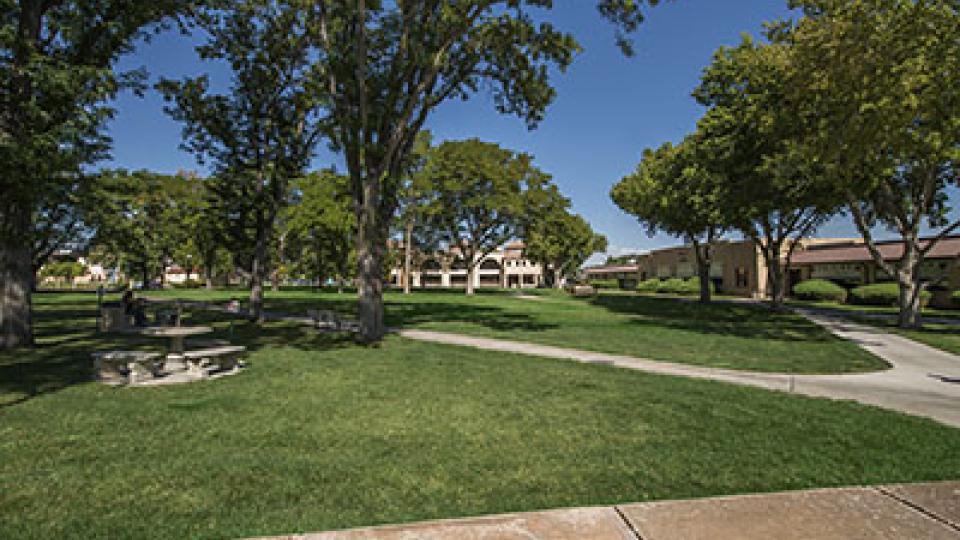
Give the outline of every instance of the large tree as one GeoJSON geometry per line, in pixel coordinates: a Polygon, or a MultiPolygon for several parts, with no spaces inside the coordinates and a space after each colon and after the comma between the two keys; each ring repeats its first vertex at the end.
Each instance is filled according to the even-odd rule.
{"type": "MultiPolygon", "coordinates": [[[[491,89],[498,112],[520,116],[533,128],[555,95],[548,78],[552,67],[566,69],[579,47],[573,37],[536,18],[531,10],[552,8],[551,0],[453,0],[442,2],[423,0],[342,2],[327,0],[313,3],[311,17],[318,24],[320,73],[329,102],[328,137],[344,154],[352,186],[358,230],[356,241],[359,287],[358,313],[363,341],[378,341],[383,335],[382,266],[388,237],[402,187],[402,170],[419,132],[436,106],[451,99],[468,97],[482,85],[491,89]]],[[[641,7],[656,0],[598,0],[599,12],[618,26],[618,40],[625,49],[629,48],[624,34],[634,31],[642,19],[641,7]]]]}
{"type": "Polygon", "coordinates": [[[698,124],[697,158],[712,173],[721,176],[723,188],[720,206],[725,214],[723,221],[754,241],[761,253],[767,269],[770,302],[773,308],[781,307],[786,291],[786,274],[793,254],[802,239],[809,236],[836,211],[839,200],[836,194],[836,185],[818,163],[807,160],[799,150],[805,142],[805,134],[797,118],[805,113],[801,102],[788,99],[790,88],[796,80],[790,48],[779,44],[760,43],[745,37],[740,46],[720,48],[703,74],[701,83],[694,93],[700,103],[710,108],[698,124]]]}
{"type": "Polygon", "coordinates": [[[550,177],[533,166],[531,156],[504,149],[493,143],[470,139],[463,141],[448,141],[431,150],[422,174],[429,182],[430,201],[426,213],[429,224],[442,238],[451,254],[456,253],[467,272],[466,294],[474,294],[475,269],[487,255],[509,241],[523,236],[531,206],[531,194],[536,194],[550,182],[550,177]]]}
{"type": "Polygon", "coordinates": [[[698,140],[695,135],[687,137],[680,145],[665,144],[655,150],[646,149],[636,172],[623,178],[611,191],[611,197],[620,208],[636,217],[651,236],[661,232],[680,237],[691,243],[694,251],[700,285],[700,301],[705,303],[711,300],[710,272],[713,242],[727,229],[722,201],[723,187],[721,178],[702,163],[702,151],[697,147],[698,140]]]}
{"type": "Polygon", "coordinates": [[[313,276],[321,287],[327,278],[335,278],[339,286],[352,274],[350,263],[353,258],[352,240],[355,229],[355,223],[347,178],[330,170],[325,170],[294,181],[292,188],[292,203],[285,211],[286,240],[285,248],[298,271],[313,276]]]}
{"type": "Polygon", "coordinates": [[[212,164],[218,193],[228,212],[225,217],[245,222],[233,225],[249,231],[251,244],[246,259],[250,290],[250,319],[261,322],[263,316],[263,286],[270,267],[276,220],[288,198],[290,180],[303,176],[312,157],[321,132],[318,113],[322,98],[317,86],[317,66],[313,57],[316,27],[302,1],[242,0],[219,10],[207,10],[198,21],[210,38],[196,49],[202,58],[222,61],[231,67],[232,77],[227,93],[212,91],[207,75],[177,81],[165,80],[158,85],[171,105],[166,109],[170,115],[183,123],[184,146],[201,160],[212,164]]]}
{"type": "Polygon", "coordinates": [[[138,276],[146,289],[156,276],[163,282],[166,267],[180,247],[186,245],[192,233],[184,225],[196,211],[191,194],[194,185],[198,180],[176,175],[172,176],[143,171],[114,170],[102,172],[98,194],[99,211],[90,220],[90,225],[96,229],[93,243],[107,249],[129,277],[138,276]]]}
{"type": "Polygon", "coordinates": [[[582,216],[564,211],[548,213],[526,232],[524,240],[524,253],[527,258],[539,262],[543,267],[551,272],[552,285],[557,288],[562,287],[565,277],[571,277],[592,254],[605,251],[607,247],[606,237],[593,231],[590,225],[582,216]]]}
{"type": "Polygon", "coordinates": [[[846,205],[876,264],[899,284],[899,326],[911,327],[920,325],[920,300],[923,287],[920,270],[923,260],[945,236],[960,229],[960,220],[951,219],[947,189],[958,184],[960,151],[960,5],[954,0],[855,0],[845,1],[808,0],[791,2],[806,15],[780,37],[793,50],[797,75],[791,96],[805,103],[810,113],[803,121],[809,132],[808,157],[826,166],[830,174],[842,187],[846,205]],[[897,233],[905,248],[899,261],[884,260],[872,232],[879,225],[897,233]],[[931,239],[920,236],[925,226],[934,231],[931,239]]]}
{"type": "Polygon", "coordinates": [[[60,234],[58,227],[45,227],[43,210],[62,204],[64,182],[74,182],[88,165],[106,156],[110,140],[104,135],[104,125],[114,112],[106,105],[120,89],[138,85],[142,72],[118,73],[114,68],[119,57],[132,50],[135,43],[172,16],[187,13],[195,2],[188,0],[61,0],[0,0],[0,133],[0,308],[0,349],[32,344],[31,295],[34,247],[44,243],[43,234],[60,234]]]}
{"type": "Polygon", "coordinates": [[[422,173],[431,148],[432,136],[430,130],[424,130],[419,133],[408,159],[408,165],[403,173],[398,209],[397,227],[401,229],[403,250],[401,272],[401,281],[404,294],[411,294],[412,268],[415,263],[419,264],[428,242],[423,241],[428,230],[424,229],[426,208],[429,200],[429,191],[430,181],[422,173]]]}

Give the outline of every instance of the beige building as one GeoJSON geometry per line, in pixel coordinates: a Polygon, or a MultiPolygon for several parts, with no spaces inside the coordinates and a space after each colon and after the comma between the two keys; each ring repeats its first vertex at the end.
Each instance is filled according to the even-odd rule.
{"type": "MultiPolygon", "coordinates": [[[[862,239],[840,238],[802,240],[793,253],[790,267],[786,273],[788,293],[800,281],[814,278],[831,280],[847,287],[893,280],[878,268],[862,239]]],[[[714,243],[710,277],[718,293],[757,298],[766,298],[769,290],[768,273],[760,249],[751,241],[722,241],[714,243]]],[[[638,256],[632,264],[586,268],[584,272],[588,279],[617,279],[622,288],[631,289],[640,281],[650,279],[689,278],[697,276],[696,259],[691,245],[656,250],[638,256]]],[[[934,304],[949,304],[949,292],[960,287],[960,236],[942,239],[927,256],[921,270],[921,278],[927,281],[934,293],[934,304]]],[[[878,247],[886,261],[897,261],[903,256],[903,246],[901,241],[879,242],[878,247]]]]}
{"type": "MultiPolygon", "coordinates": [[[[541,265],[523,257],[524,244],[520,242],[513,242],[485,256],[476,267],[473,278],[475,288],[535,288],[544,283],[544,273],[541,265]]],[[[466,288],[468,276],[467,264],[458,251],[454,249],[447,252],[440,252],[416,257],[422,262],[411,269],[411,286],[415,288],[466,288]]],[[[397,266],[390,271],[390,283],[395,286],[402,286],[402,267],[397,266]]]]}
{"type": "MultiPolygon", "coordinates": [[[[711,279],[718,293],[761,298],[767,293],[767,272],[759,249],[751,241],[720,241],[713,244],[712,261],[710,273],[711,279]]],[[[628,289],[635,287],[636,283],[650,279],[692,278],[697,276],[696,256],[691,245],[656,250],[638,256],[632,265],[606,266],[586,268],[585,273],[588,279],[618,279],[621,287],[628,289]]]]}

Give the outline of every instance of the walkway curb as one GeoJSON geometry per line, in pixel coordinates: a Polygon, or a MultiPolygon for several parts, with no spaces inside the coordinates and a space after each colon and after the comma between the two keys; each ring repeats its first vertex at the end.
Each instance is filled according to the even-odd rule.
{"type": "Polygon", "coordinates": [[[936,540],[960,540],[960,482],[931,483],[865,487],[835,488],[630,504],[600,507],[585,507],[505,514],[264,538],[260,540],[459,540],[463,539],[506,540],[570,540],[587,538],[595,540],[764,540],[775,538],[782,540],[839,539],[902,540],[921,538],[936,540]]]}

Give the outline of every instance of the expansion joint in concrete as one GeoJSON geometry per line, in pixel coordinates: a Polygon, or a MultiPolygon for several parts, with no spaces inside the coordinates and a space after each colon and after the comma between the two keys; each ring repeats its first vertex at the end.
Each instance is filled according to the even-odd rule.
{"type": "Polygon", "coordinates": [[[639,532],[621,510],[619,506],[615,505],[611,507],[616,513],[633,536],[638,540],[645,540],[639,532]]]}
{"type": "Polygon", "coordinates": [[[960,533],[960,526],[921,506],[887,489],[883,486],[877,486],[873,488],[881,494],[901,504],[922,515],[960,533]]]}

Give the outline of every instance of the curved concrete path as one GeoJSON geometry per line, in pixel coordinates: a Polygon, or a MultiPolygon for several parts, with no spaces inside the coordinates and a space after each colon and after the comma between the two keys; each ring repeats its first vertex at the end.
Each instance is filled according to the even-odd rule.
{"type": "Polygon", "coordinates": [[[522,342],[412,329],[401,330],[400,335],[411,339],[500,351],[602,364],[654,373],[708,379],[820,397],[851,400],[930,418],[955,427],[960,427],[960,357],[884,331],[875,327],[854,323],[844,319],[797,309],[799,313],[833,333],[855,343],[891,364],[892,369],[864,374],[823,375],[798,375],[741,371],[657,361],[634,357],[522,342]]]}

